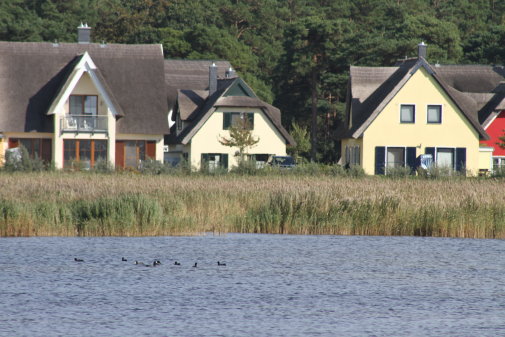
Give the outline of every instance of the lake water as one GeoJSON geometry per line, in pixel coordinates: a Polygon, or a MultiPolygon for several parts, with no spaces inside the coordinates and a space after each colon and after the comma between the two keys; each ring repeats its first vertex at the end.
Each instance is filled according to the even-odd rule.
{"type": "Polygon", "coordinates": [[[223,236],[122,238],[0,238],[0,336],[505,336],[505,241],[488,240],[388,237],[293,236],[230,234],[223,236]],[[158,258],[163,264],[149,268],[132,264],[136,260],[150,263],[158,258]],[[217,266],[217,261],[225,262],[227,266],[217,266]],[[74,257],[81,258],[85,262],[75,262],[74,257]],[[129,262],[120,261],[123,255],[129,262]]]}

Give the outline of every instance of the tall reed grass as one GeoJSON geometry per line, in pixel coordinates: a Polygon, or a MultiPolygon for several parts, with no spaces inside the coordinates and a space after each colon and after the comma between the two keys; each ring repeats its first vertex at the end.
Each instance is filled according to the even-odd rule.
{"type": "Polygon", "coordinates": [[[133,173],[109,174],[44,172],[40,173],[0,173],[0,236],[137,236],[160,235],[193,235],[205,232],[225,233],[229,232],[356,235],[406,235],[487,238],[505,238],[505,204],[504,181],[495,179],[451,179],[437,180],[415,179],[389,179],[382,177],[359,177],[293,175],[243,176],[239,175],[209,176],[201,175],[187,176],[141,175],[133,173]]]}

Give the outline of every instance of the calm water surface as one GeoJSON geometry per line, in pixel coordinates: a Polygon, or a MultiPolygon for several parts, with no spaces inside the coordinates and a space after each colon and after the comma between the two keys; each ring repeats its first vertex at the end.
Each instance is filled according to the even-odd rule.
{"type": "Polygon", "coordinates": [[[487,240],[386,237],[288,236],[231,234],[223,236],[123,238],[0,238],[0,336],[505,336],[505,241],[487,240]],[[163,265],[152,268],[133,265],[135,260],[149,262],[160,259],[163,265]],[[226,262],[227,267],[217,267],[217,261],[226,262]],[[75,262],[74,257],[83,258],[85,262],[75,262]],[[177,259],[182,266],[172,265],[177,259]],[[120,261],[124,255],[129,262],[120,261]],[[191,267],[197,261],[198,268],[191,267]]]}

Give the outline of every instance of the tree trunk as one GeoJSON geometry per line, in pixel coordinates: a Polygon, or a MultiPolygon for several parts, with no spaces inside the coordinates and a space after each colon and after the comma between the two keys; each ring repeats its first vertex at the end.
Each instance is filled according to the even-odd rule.
{"type": "Polygon", "coordinates": [[[311,74],[311,161],[314,162],[316,161],[317,147],[317,74],[314,69],[311,74]]]}

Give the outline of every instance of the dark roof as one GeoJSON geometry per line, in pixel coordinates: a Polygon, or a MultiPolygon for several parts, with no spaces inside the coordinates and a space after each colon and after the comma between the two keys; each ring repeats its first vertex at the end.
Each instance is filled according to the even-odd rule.
{"type": "Polygon", "coordinates": [[[350,91],[347,101],[347,109],[352,109],[352,118],[350,130],[344,124],[336,131],[340,138],[359,138],[386,105],[420,67],[424,67],[434,78],[463,113],[468,120],[485,140],[489,137],[481,125],[487,117],[503,103],[503,91],[498,90],[500,82],[504,80],[505,72],[503,67],[482,66],[478,65],[474,66],[470,65],[459,66],[455,65],[430,65],[423,57],[401,61],[392,67],[350,67],[350,91]]]}
{"type": "Polygon", "coordinates": [[[218,73],[217,71],[218,78],[225,78],[225,73],[232,65],[227,61],[195,60],[182,60],[166,59],[164,63],[165,78],[167,91],[168,102],[169,108],[173,107],[177,99],[177,91],[181,89],[198,90],[208,90],[209,84],[209,68],[214,62],[217,67],[218,73]]]}
{"type": "Polygon", "coordinates": [[[285,139],[288,144],[294,145],[295,141],[287,131],[281,124],[281,115],[280,110],[256,97],[240,96],[223,96],[232,85],[238,81],[245,84],[241,79],[237,78],[218,79],[218,89],[214,94],[209,97],[207,90],[178,90],[178,105],[181,117],[185,121],[189,123],[179,135],[175,138],[166,138],[165,141],[172,144],[177,143],[187,144],[193,136],[203,125],[215,110],[216,107],[252,107],[261,109],[285,139]]]}
{"type": "Polygon", "coordinates": [[[123,133],[167,134],[168,130],[166,92],[163,69],[164,63],[161,45],[140,45],[98,44],[15,42],[0,42],[0,87],[2,96],[0,100],[0,131],[23,132],[35,131],[46,132],[53,132],[53,117],[46,115],[48,108],[82,55],[87,51],[98,69],[95,73],[103,83],[114,104],[119,107],[118,112],[125,115],[117,121],[117,131],[123,133]]]}

